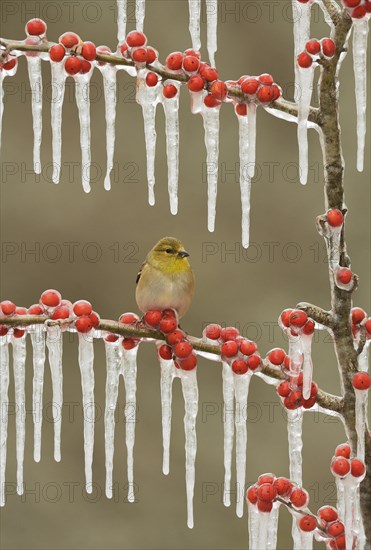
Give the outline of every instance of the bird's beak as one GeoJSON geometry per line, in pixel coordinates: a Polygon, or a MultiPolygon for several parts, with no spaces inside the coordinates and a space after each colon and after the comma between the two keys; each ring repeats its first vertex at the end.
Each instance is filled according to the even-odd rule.
{"type": "Polygon", "coordinates": [[[188,252],[184,250],[183,251],[179,251],[178,253],[178,257],[182,258],[182,259],[186,257],[189,257],[190,256],[188,252]]]}

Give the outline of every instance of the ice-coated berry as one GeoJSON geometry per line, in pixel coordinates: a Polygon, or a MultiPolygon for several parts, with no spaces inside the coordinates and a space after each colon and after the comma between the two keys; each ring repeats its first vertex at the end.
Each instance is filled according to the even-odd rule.
{"type": "Polygon", "coordinates": [[[156,73],[150,72],[146,74],[146,82],[147,86],[152,87],[156,86],[158,82],[158,77],[156,73]]]}
{"type": "Polygon", "coordinates": [[[303,51],[305,52],[301,52],[297,57],[297,62],[300,68],[308,68],[313,64],[313,60],[311,56],[307,52],[303,51]]]}
{"type": "Polygon", "coordinates": [[[46,24],[43,20],[36,18],[29,20],[26,25],[26,33],[31,36],[41,36],[45,34],[47,28],[46,24]]]}
{"type": "Polygon", "coordinates": [[[351,475],[354,477],[362,477],[365,472],[365,466],[364,462],[359,459],[355,458],[354,457],[351,461],[351,475]]]}
{"type": "Polygon", "coordinates": [[[127,35],[126,39],[126,43],[127,43],[129,47],[140,47],[145,45],[147,41],[146,35],[144,33],[137,31],[132,31],[127,35]]]}
{"type": "Polygon", "coordinates": [[[4,315],[12,315],[15,313],[16,309],[16,305],[12,302],[9,300],[5,300],[0,303],[0,308],[4,315]]]}
{"type": "Polygon", "coordinates": [[[144,317],[144,321],[146,325],[153,328],[157,328],[158,327],[162,317],[162,312],[159,310],[150,310],[145,313],[144,317]]]}
{"type": "Polygon", "coordinates": [[[221,347],[221,352],[222,356],[229,358],[235,357],[237,355],[238,351],[238,344],[237,342],[233,340],[229,340],[229,341],[224,342],[221,347]]]}
{"type": "Polygon", "coordinates": [[[225,327],[227,328],[222,328],[221,331],[220,335],[221,339],[225,341],[230,340],[235,340],[240,334],[238,329],[234,327],[225,327]]]}
{"type": "Polygon", "coordinates": [[[56,44],[51,47],[49,51],[50,59],[55,62],[59,62],[64,58],[66,51],[63,45],[59,44],[56,44]]]}
{"type": "Polygon", "coordinates": [[[89,316],[81,316],[76,319],[75,323],[75,327],[78,332],[82,333],[86,333],[90,331],[93,327],[93,325],[89,316]]]}
{"type": "Polygon", "coordinates": [[[197,92],[201,91],[204,87],[204,81],[202,77],[198,75],[194,75],[188,80],[187,85],[188,89],[193,92],[197,92]]]}
{"type": "Polygon", "coordinates": [[[327,523],[337,520],[338,516],[336,509],[330,506],[322,506],[317,512],[317,516],[327,523]]]}
{"type": "Polygon", "coordinates": [[[242,354],[248,356],[252,355],[253,354],[257,351],[257,347],[256,343],[250,340],[246,339],[242,339],[237,343],[239,343],[239,347],[242,354]]]}
{"type": "Polygon", "coordinates": [[[350,464],[349,460],[348,460],[343,457],[339,456],[334,458],[331,463],[331,469],[333,474],[337,476],[344,477],[349,474],[350,470],[350,464]]]}
{"type": "Polygon", "coordinates": [[[179,70],[182,68],[183,58],[183,54],[180,52],[173,52],[167,56],[165,63],[167,68],[171,70],[179,70]]]}
{"type": "Polygon", "coordinates": [[[47,307],[57,307],[60,303],[62,298],[60,293],[56,290],[52,289],[48,289],[42,293],[40,300],[43,305],[47,307]]]}
{"type": "Polygon", "coordinates": [[[167,334],[166,339],[167,343],[171,346],[175,346],[178,343],[183,341],[186,337],[186,336],[185,332],[179,329],[177,329],[167,334]]]}
{"type": "Polygon", "coordinates": [[[359,372],[354,375],[352,383],[354,388],[358,390],[368,390],[370,387],[371,383],[371,379],[367,372],[359,372]]]}
{"type": "Polygon", "coordinates": [[[285,351],[283,349],[279,348],[274,348],[269,352],[268,357],[269,361],[273,364],[277,366],[281,365],[286,355],[285,351]]]}
{"type": "Polygon", "coordinates": [[[70,56],[72,57],[67,58],[64,66],[65,70],[69,75],[73,76],[79,73],[81,69],[81,61],[78,57],[74,56],[70,56]]]}
{"type": "Polygon", "coordinates": [[[236,374],[240,375],[245,374],[248,370],[248,365],[246,361],[242,359],[237,359],[232,362],[232,371],[236,374]]]}
{"type": "Polygon", "coordinates": [[[178,90],[176,86],[172,84],[168,84],[163,87],[163,96],[168,99],[174,98],[177,94],[178,90]]]}
{"type": "Polygon", "coordinates": [[[258,487],[255,483],[255,485],[249,487],[246,493],[246,499],[252,504],[256,504],[258,500],[257,491],[258,491],[258,487]]]}
{"type": "Polygon", "coordinates": [[[333,208],[333,209],[328,210],[326,214],[326,218],[329,225],[333,227],[338,227],[342,226],[344,219],[342,212],[338,209],[333,208]]]}
{"type": "Polygon", "coordinates": [[[210,339],[214,340],[218,340],[220,338],[221,332],[221,326],[217,324],[210,324],[208,325],[207,325],[204,331],[205,336],[210,339]]]}
{"type": "Polygon", "coordinates": [[[273,484],[276,489],[278,495],[283,496],[283,497],[288,496],[291,491],[293,486],[292,482],[288,479],[284,477],[278,477],[273,483],[273,484]]]}
{"type": "Polygon", "coordinates": [[[174,332],[177,327],[177,322],[175,318],[173,317],[163,317],[160,322],[159,327],[160,331],[165,334],[170,334],[168,333],[174,332]]]}
{"type": "Polygon", "coordinates": [[[192,346],[189,342],[185,341],[175,344],[174,349],[174,353],[178,358],[183,359],[187,358],[191,354],[193,350],[192,346]]]}
{"type": "Polygon", "coordinates": [[[79,300],[73,304],[73,311],[76,316],[86,315],[90,315],[92,311],[92,307],[91,303],[85,300],[79,300]]]}
{"type": "Polygon", "coordinates": [[[172,359],[172,351],[171,347],[165,344],[164,344],[159,347],[158,352],[161,358],[168,360],[172,359]]]}
{"type": "Polygon", "coordinates": [[[310,532],[317,528],[317,522],[315,516],[306,515],[302,516],[298,523],[300,529],[305,532],[310,532]]]}
{"type": "Polygon", "coordinates": [[[336,457],[341,456],[347,459],[349,459],[351,454],[351,449],[350,445],[346,444],[341,444],[337,446],[335,450],[335,455],[336,457]]]}
{"type": "Polygon", "coordinates": [[[91,42],[84,42],[82,46],[81,54],[87,61],[91,61],[95,60],[96,56],[96,46],[91,42]]]}
{"type": "Polygon", "coordinates": [[[271,502],[275,499],[277,495],[277,491],[273,484],[271,483],[264,483],[258,487],[258,498],[260,501],[267,502],[271,502]]]}
{"type": "Polygon", "coordinates": [[[76,34],[72,32],[67,32],[65,33],[59,37],[59,43],[61,43],[65,48],[69,49],[77,45],[80,41],[80,37],[76,34]]]}
{"type": "Polygon", "coordinates": [[[319,41],[315,39],[312,39],[307,42],[305,47],[308,53],[314,55],[318,54],[321,50],[321,45],[319,41]]]}
{"type": "Polygon", "coordinates": [[[290,500],[294,507],[299,509],[304,507],[308,504],[309,500],[309,498],[308,494],[304,489],[300,488],[294,488],[291,492],[290,496],[290,500]]]}

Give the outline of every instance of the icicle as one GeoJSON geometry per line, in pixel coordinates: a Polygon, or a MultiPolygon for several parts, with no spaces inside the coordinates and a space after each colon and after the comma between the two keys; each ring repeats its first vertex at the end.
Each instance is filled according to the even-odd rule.
{"type": "Polygon", "coordinates": [[[83,334],[79,333],[79,350],[78,357],[81,376],[82,393],[84,428],[84,444],[85,466],[85,473],[86,489],[87,493],[92,493],[92,468],[94,444],[95,407],[94,394],[94,372],[93,368],[94,354],[93,337],[88,334],[83,334]]]}
{"type": "Polygon", "coordinates": [[[106,153],[107,159],[106,174],[104,182],[104,187],[107,191],[111,189],[111,184],[110,175],[113,168],[113,164],[115,141],[116,104],[117,100],[116,95],[116,67],[108,64],[103,65],[97,65],[102,74],[104,91],[105,103],[106,135],[106,153]]]}
{"type": "Polygon", "coordinates": [[[51,375],[53,396],[52,403],[52,412],[54,424],[54,459],[59,462],[61,459],[61,428],[62,418],[63,396],[63,383],[62,360],[63,340],[61,328],[57,326],[47,328],[46,344],[48,349],[49,360],[51,375]]]}
{"type": "Polygon", "coordinates": [[[127,12],[127,0],[117,0],[117,17],[118,31],[117,35],[118,43],[120,44],[125,41],[126,34],[127,12]]]}
{"type": "Polygon", "coordinates": [[[217,0],[206,0],[207,27],[207,46],[210,64],[213,67],[215,67],[215,54],[217,50],[217,27],[218,9],[218,5],[217,0]]]}
{"type": "Polygon", "coordinates": [[[248,121],[248,129],[249,127],[248,136],[248,142],[249,146],[248,151],[248,174],[251,178],[255,176],[256,153],[256,121],[257,107],[255,103],[251,102],[248,105],[248,115],[247,113],[248,121]]]}
{"type": "Polygon", "coordinates": [[[224,467],[225,471],[224,484],[223,501],[225,506],[229,507],[231,503],[230,497],[231,470],[234,435],[234,388],[233,373],[231,367],[228,363],[224,362],[222,364],[223,388],[223,393],[224,407],[223,411],[224,431],[224,467]]]}
{"type": "Polygon", "coordinates": [[[252,550],[275,550],[277,543],[278,515],[279,513],[280,503],[278,502],[274,502],[271,512],[262,512],[258,510],[257,506],[248,502],[249,524],[249,548],[252,550]]]}
{"type": "Polygon", "coordinates": [[[115,420],[115,412],[117,404],[122,348],[120,340],[113,342],[109,342],[105,341],[106,361],[107,370],[106,385],[105,421],[105,456],[106,478],[106,494],[107,498],[112,498],[112,493],[113,483],[112,479],[114,448],[115,420]]]}
{"type": "Polygon", "coordinates": [[[23,470],[25,439],[25,416],[26,412],[25,407],[25,373],[26,351],[26,337],[24,336],[20,338],[12,337],[13,355],[13,363],[15,394],[16,418],[16,446],[17,468],[17,494],[22,495],[24,490],[23,483],[23,470]]]}
{"type": "Polygon", "coordinates": [[[356,422],[357,442],[357,458],[363,461],[365,460],[365,435],[367,419],[367,400],[368,394],[367,390],[361,390],[355,389],[355,418],[356,422]]]}
{"type": "Polygon", "coordinates": [[[179,107],[179,90],[180,86],[179,82],[173,81],[165,81],[177,87],[178,91],[174,98],[171,99],[163,98],[162,104],[165,112],[167,163],[168,169],[168,189],[170,200],[170,210],[173,215],[177,214],[178,206],[178,187],[179,165],[179,117],[178,113],[179,107]]]}
{"type": "Polygon", "coordinates": [[[301,540],[300,545],[300,549],[303,550],[312,550],[313,548],[313,539],[314,535],[313,531],[311,532],[304,532],[300,530],[300,538],[301,540]]]}
{"type": "Polygon", "coordinates": [[[34,461],[39,462],[41,458],[41,444],[42,422],[43,391],[45,356],[45,342],[44,327],[41,325],[35,325],[34,330],[30,333],[33,350],[33,409],[34,431],[34,461]]]}
{"type": "Polygon", "coordinates": [[[3,71],[0,71],[0,152],[1,150],[2,130],[2,122],[4,107],[4,96],[3,81],[5,77],[3,75],[3,71]]]}
{"type": "Polygon", "coordinates": [[[42,93],[43,91],[41,69],[41,59],[37,56],[26,56],[31,89],[32,111],[33,122],[34,142],[33,156],[34,168],[35,173],[40,174],[41,172],[41,166],[40,151],[42,135],[42,93]]]}
{"type": "Polygon", "coordinates": [[[291,331],[286,331],[289,341],[289,349],[288,353],[290,360],[290,386],[296,389],[298,379],[303,361],[302,346],[302,339],[300,334],[295,336],[291,334],[291,331]]]}
{"type": "Polygon", "coordinates": [[[203,106],[201,113],[203,118],[205,135],[205,144],[207,152],[207,158],[206,162],[207,168],[208,192],[208,231],[213,232],[215,228],[216,204],[217,193],[218,171],[219,147],[219,108],[208,108],[203,106]]]}
{"type": "Polygon", "coordinates": [[[189,528],[193,528],[194,524],[193,517],[193,500],[195,480],[195,460],[197,448],[196,423],[198,408],[198,399],[197,368],[190,371],[181,371],[180,375],[185,406],[184,426],[185,432],[186,471],[187,512],[187,524],[189,528]]]}
{"type": "Polygon", "coordinates": [[[246,425],[247,419],[247,403],[249,387],[252,374],[248,373],[241,375],[233,374],[235,402],[235,418],[236,440],[236,470],[237,492],[236,513],[238,517],[242,517],[243,515],[245,492],[246,460],[247,446],[247,429],[246,425]]]}
{"type": "Polygon", "coordinates": [[[343,480],[336,476],[335,478],[336,482],[337,494],[337,505],[336,507],[338,512],[339,518],[344,519],[345,511],[344,490],[344,485],[343,480]]]}
{"type": "Polygon", "coordinates": [[[62,133],[62,113],[65,90],[66,73],[63,64],[51,61],[52,94],[51,107],[52,144],[52,151],[53,169],[52,180],[55,184],[59,183],[60,178],[61,166],[62,133]]]}
{"type": "Polygon", "coordinates": [[[297,0],[292,0],[293,19],[294,27],[294,44],[295,66],[296,68],[296,60],[299,53],[304,50],[305,44],[309,40],[310,36],[310,28],[311,12],[312,2],[302,3],[297,0]]]}
{"type": "Polygon", "coordinates": [[[354,532],[357,539],[357,550],[364,550],[366,543],[366,539],[361,509],[360,502],[360,489],[359,485],[358,485],[355,497],[354,518],[354,532]]]}
{"type": "Polygon", "coordinates": [[[127,465],[128,487],[128,502],[135,502],[134,481],[133,469],[134,465],[133,457],[133,453],[135,438],[136,408],[136,392],[137,360],[138,345],[136,347],[130,350],[122,350],[121,373],[124,379],[125,384],[126,398],[125,410],[126,428],[127,465]]]}
{"type": "Polygon", "coordinates": [[[369,362],[368,355],[371,343],[371,340],[367,340],[364,345],[362,352],[358,355],[358,367],[359,371],[363,372],[367,372],[369,367],[369,362]]]}
{"type": "Polygon", "coordinates": [[[249,549],[253,550],[258,548],[259,524],[260,516],[261,512],[258,510],[257,506],[247,501],[248,507],[248,523],[249,545],[249,549]]]}
{"type": "Polygon", "coordinates": [[[343,520],[345,529],[346,544],[346,548],[353,549],[353,538],[354,516],[358,483],[356,479],[350,475],[345,478],[336,477],[338,508],[339,517],[343,520]]]}
{"type": "Polygon", "coordinates": [[[308,139],[307,135],[308,127],[308,118],[312,96],[315,64],[308,68],[301,68],[299,67],[297,72],[299,89],[297,90],[298,114],[298,131],[297,131],[299,150],[299,163],[300,183],[304,185],[307,183],[308,175],[308,139]]]}
{"type": "Polygon", "coordinates": [[[303,399],[309,399],[311,392],[311,388],[313,373],[313,365],[311,353],[311,349],[313,334],[309,335],[301,334],[301,342],[303,354],[303,399]]]}
{"type": "Polygon", "coordinates": [[[195,51],[199,51],[201,49],[200,30],[201,1],[202,0],[188,0],[189,6],[189,29],[192,41],[192,47],[195,51]]]}
{"type": "Polygon", "coordinates": [[[155,154],[157,133],[156,135],[155,121],[157,104],[162,101],[162,86],[160,82],[156,86],[152,87],[146,86],[145,77],[148,72],[147,70],[142,70],[138,73],[136,101],[142,106],[144,125],[146,149],[147,165],[148,199],[150,206],[155,204],[154,188],[155,182],[155,154]]]}
{"type": "Polygon", "coordinates": [[[136,0],[135,4],[136,6],[136,30],[137,30],[142,32],[143,30],[145,14],[145,0],[136,0]]]}
{"type": "Polygon", "coordinates": [[[163,474],[168,475],[169,473],[170,441],[171,431],[172,405],[172,385],[175,375],[175,368],[172,360],[165,360],[159,356],[161,372],[161,396],[162,418],[163,449],[163,469],[162,467],[163,474]]]}
{"type": "Polygon", "coordinates": [[[89,84],[92,72],[92,69],[89,73],[82,75],[75,76],[75,93],[77,108],[78,106],[80,125],[80,141],[82,156],[82,183],[84,191],[87,193],[91,191],[90,182],[91,152],[90,147],[91,136],[90,135],[90,95],[89,84]]]}
{"type": "Polygon", "coordinates": [[[9,353],[8,336],[0,336],[0,429],[0,506],[5,506],[5,496],[4,492],[5,488],[5,478],[7,451],[7,438],[8,418],[9,400],[8,396],[9,376],[9,353]]]}
{"type": "MultiPolygon", "coordinates": [[[[302,431],[303,413],[299,408],[295,410],[287,410],[287,426],[288,432],[289,454],[290,468],[289,466],[290,479],[295,483],[302,487],[302,448],[303,444],[302,439],[302,431]]],[[[297,526],[295,517],[293,517],[292,534],[294,545],[294,550],[301,550],[301,538],[300,531],[297,526]]]]}
{"type": "Polygon", "coordinates": [[[250,176],[248,172],[249,168],[249,135],[250,129],[247,116],[238,116],[239,128],[239,150],[240,172],[240,183],[242,212],[242,244],[244,248],[248,248],[249,244],[250,222],[250,204],[251,182],[250,176]]]}
{"type": "Polygon", "coordinates": [[[364,154],[366,130],[367,85],[367,51],[368,29],[368,21],[365,17],[359,20],[353,19],[353,64],[355,79],[356,107],[357,107],[357,170],[362,172],[364,167],[364,154]]]}

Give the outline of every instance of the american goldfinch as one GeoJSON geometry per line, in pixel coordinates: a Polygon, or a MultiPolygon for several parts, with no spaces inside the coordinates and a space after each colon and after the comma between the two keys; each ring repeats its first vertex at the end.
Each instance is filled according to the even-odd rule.
{"type": "Polygon", "coordinates": [[[190,307],[193,296],[194,288],[194,276],[188,260],[189,254],[185,250],[181,242],[173,237],[164,237],[151,249],[137,276],[136,299],[139,309],[143,312],[153,309],[164,309],[171,308],[175,310],[180,318],[183,317],[190,307]]]}

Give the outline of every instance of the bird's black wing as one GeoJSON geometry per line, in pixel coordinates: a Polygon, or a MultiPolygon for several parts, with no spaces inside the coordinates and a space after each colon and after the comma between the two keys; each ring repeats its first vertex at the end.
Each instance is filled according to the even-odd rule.
{"type": "Polygon", "coordinates": [[[146,262],[143,262],[143,263],[139,271],[138,272],[136,280],[136,284],[138,284],[139,281],[142,273],[143,268],[146,262]]]}

